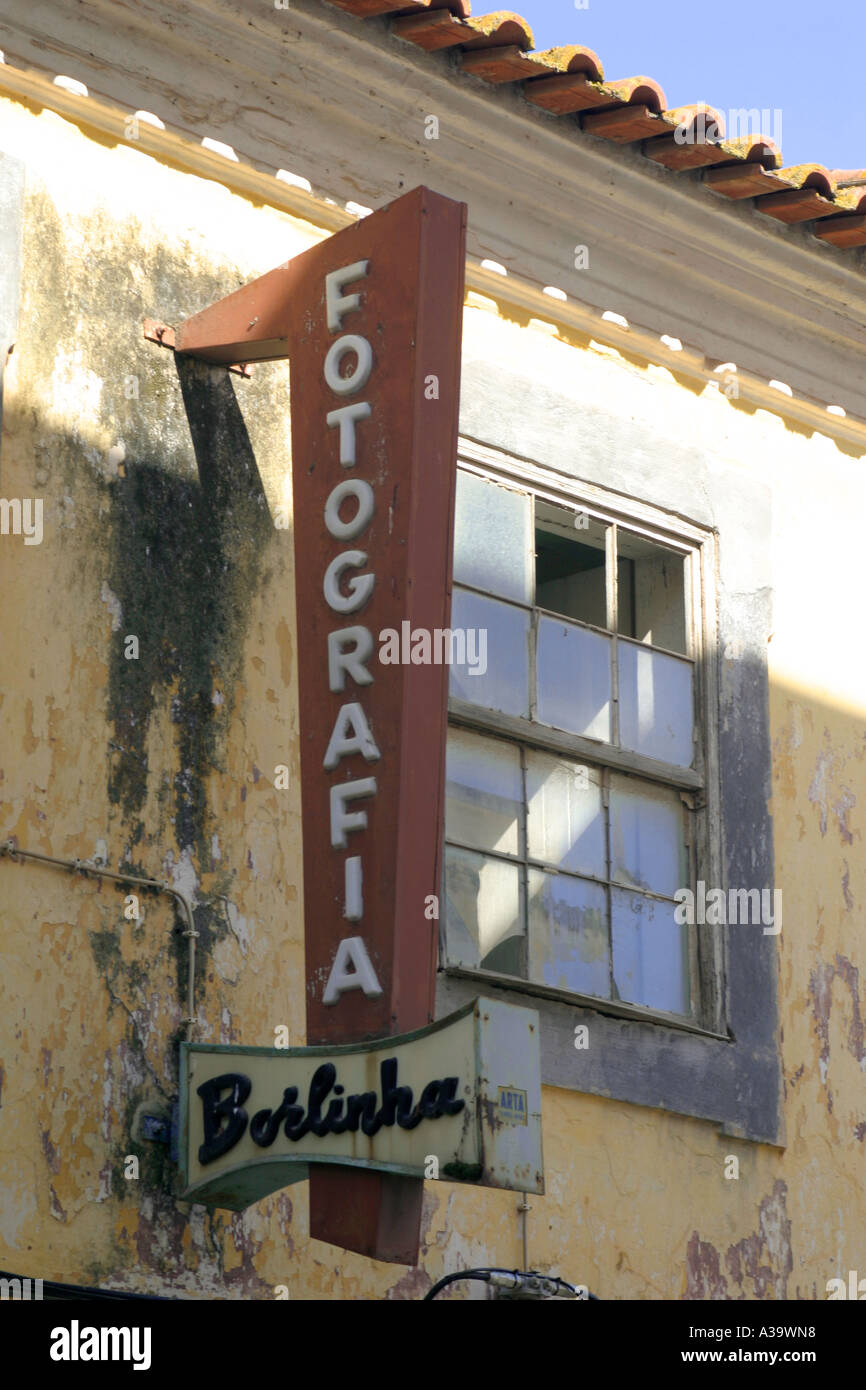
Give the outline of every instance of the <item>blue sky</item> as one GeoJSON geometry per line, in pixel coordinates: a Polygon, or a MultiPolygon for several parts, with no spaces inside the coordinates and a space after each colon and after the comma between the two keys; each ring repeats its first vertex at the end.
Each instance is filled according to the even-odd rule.
{"type": "MultiPolygon", "coordinates": [[[[607,79],[618,79],[636,75],[651,76],[663,86],[670,107],[704,101],[724,111],[745,107],[780,111],[784,164],[819,163],[831,168],[866,168],[866,123],[864,119],[864,40],[866,36],[866,0],[671,0],[665,5],[652,0],[588,0],[588,8],[577,9],[573,0],[511,0],[514,9],[531,24],[538,50],[568,43],[586,44],[601,57],[607,79]]],[[[498,6],[473,0],[473,14],[482,15],[498,6]]]]}

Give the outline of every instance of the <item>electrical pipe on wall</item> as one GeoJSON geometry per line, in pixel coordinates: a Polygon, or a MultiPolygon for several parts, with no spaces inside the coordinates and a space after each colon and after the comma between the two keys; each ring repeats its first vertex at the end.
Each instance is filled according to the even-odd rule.
{"type": "Polygon", "coordinates": [[[6,856],[14,862],[27,859],[62,868],[74,873],[111,879],[126,885],[145,887],[152,891],[169,895],[181,904],[187,925],[183,935],[189,941],[186,1016],[183,1020],[186,1031],[187,1041],[191,1040],[196,1021],[194,1005],[195,941],[199,934],[195,928],[191,903],[184,893],[170,885],[160,881],[112,871],[87,861],[62,859],[39,852],[21,849],[10,839],[0,846],[0,857],[6,856]]]}

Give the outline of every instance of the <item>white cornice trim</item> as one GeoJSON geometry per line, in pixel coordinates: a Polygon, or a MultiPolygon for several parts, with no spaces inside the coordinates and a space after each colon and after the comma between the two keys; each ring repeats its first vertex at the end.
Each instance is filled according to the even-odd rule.
{"type": "Polygon", "coordinates": [[[191,173],[220,182],[239,192],[261,198],[272,206],[286,211],[330,233],[341,229],[357,219],[343,207],[276,178],[274,173],[263,171],[241,160],[232,160],[194,139],[141,121],[134,142],[126,137],[126,126],[135,109],[106,102],[90,94],[83,96],[56,85],[43,73],[14,67],[6,63],[0,66],[0,94],[24,100],[51,110],[75,123],[113,137],[120,143],[176,165],[191,173]]]}
{"type": "Polygon", "coordinates": [[[554,301],[537,287],[509,274],[507,280],[470,262],[467,269],[467,286],[496,301],[498,305],[512,304],[531,313],[540,320],[576,333],[686,377],[722,388],[735,380],[737,393],[735,399],[801,423],[831,438],[844,439],[862,448],[866,447],[866,422],[855,417],[834,415],[824,404],[795,395],[790,396],[756,374],[738,368],[735,374],[716,369],[723,368],[699,350],[683,345],[676,351],[665,345],[658,334],[633,326],[624,327],[603,318],[599,312],[579,303],[554,301]]]}
{"type": "Polygon", "coordinates": [[[131,111],[156,108],[168,129],[140,125],[136,147],[267,202],[330,232],[354,220],[346,201],[377,207],[420,181],[470,204],[469,287],[487,297],[696,379],[710,381],[719,362],[736,362],[739,398],[852,445],[866,446],[866,281],[860,252],[840,253],[797,229],[781,229],[748,206],[729,206],[688,176],[670,174],[632,151],[581,135],[571,123],[537,113],[512,90],[496,89],[456,72],[453,63],[392,38],[385,21],[359,21],[317,0],[296,0],[273,20],[252,0],[141,0],[131,11],[102,0],[68,10],[46,0],[31,0],[26,17],[8,21],[0,0],[0,43],[8,55],[0,70],[0,89],[122,139],[131,111]],[[311,179],[312,193],[275,179],[275,169],[287,166],[311,179]],[[91,96],[75,95],[51,81],[57,71],[86,82],[91,96]],[[444,133],[437,142],[423,140],[423,116],[438,113],[444,133]],[[591,271],[573,270],[568,259],[578,243],[589,246],[591,271]],[[237,161],[201,146],[205,137],[231,145],[237,161]],[[479,266],[487,256],[508,268],[506,278],[479,266]],[[566,302],[542,293],[546,284],[566,292],[566,302]],[[628,320],[628,328],[601,316],[611,310],[628,320]],[[683,344],[676,352],[660,340],[662,334],[683,344]],[[827,413],[827,404],[845,407],[847,417],[827,413]],[[790,397],[769,383],[774,379],[792,388],[790,397]]]}

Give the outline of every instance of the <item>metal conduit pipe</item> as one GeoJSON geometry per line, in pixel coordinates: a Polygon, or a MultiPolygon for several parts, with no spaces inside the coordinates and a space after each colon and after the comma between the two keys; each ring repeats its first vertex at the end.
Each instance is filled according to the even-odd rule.
{"type": "Polygon", "coordinates": [[[14,861],[28,859],[79,873],[86,877],[91,875],[114,880],[123,884],[145,887],[153,891],[169,895],[181,905],[187,925],[183,935],[189,941],[186,1016],[182,1021],[185,1027],[187,1040],[191,1040],[196,1021],[194,1002],[195,942],[199,935],[195,927],[191,903],[184,893],[165,882],[112,871],[79,859],[62,859],[39,852],[21,849],[10,839],[0,846],[0,857],[7,857],[14,861]]]}

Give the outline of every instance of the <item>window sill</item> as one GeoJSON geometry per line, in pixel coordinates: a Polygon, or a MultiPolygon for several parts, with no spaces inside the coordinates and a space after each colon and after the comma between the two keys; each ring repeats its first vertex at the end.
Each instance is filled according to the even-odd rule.
{"type": "Polygon", "coordinates": [[[523,995],[554,1000],[605,1015],[669,1028],[726,1043],[734,1042],[732,1035],[719,1033],[704,1027],[686,1018],[622,1001],[609,1000],[594,996],[565,990],[483,969],[477,969],[456,965],[444,966],[442,973],[452,977],[478,981],[479,985],[488,984],[523,995]]]}
{"type": "Polygon", "coordinates": [[[438,970],[435,1017],[443,1018],[482,994],[536,1008],[540,1022],[543,1085],[702,1120],[745,1140],[784,1148],[785,1132],[773,986],[777,970],[776,945],[771,937],[743,943],[733,956],[738,996],[744,997],[728,1036],[703,1029],[692,1021],[627,1004],[569,993],[490,971],[453,966],[438,970]],[[764,1014],[750,1007],[756,994],[774,1006],[764,1014]]]}

